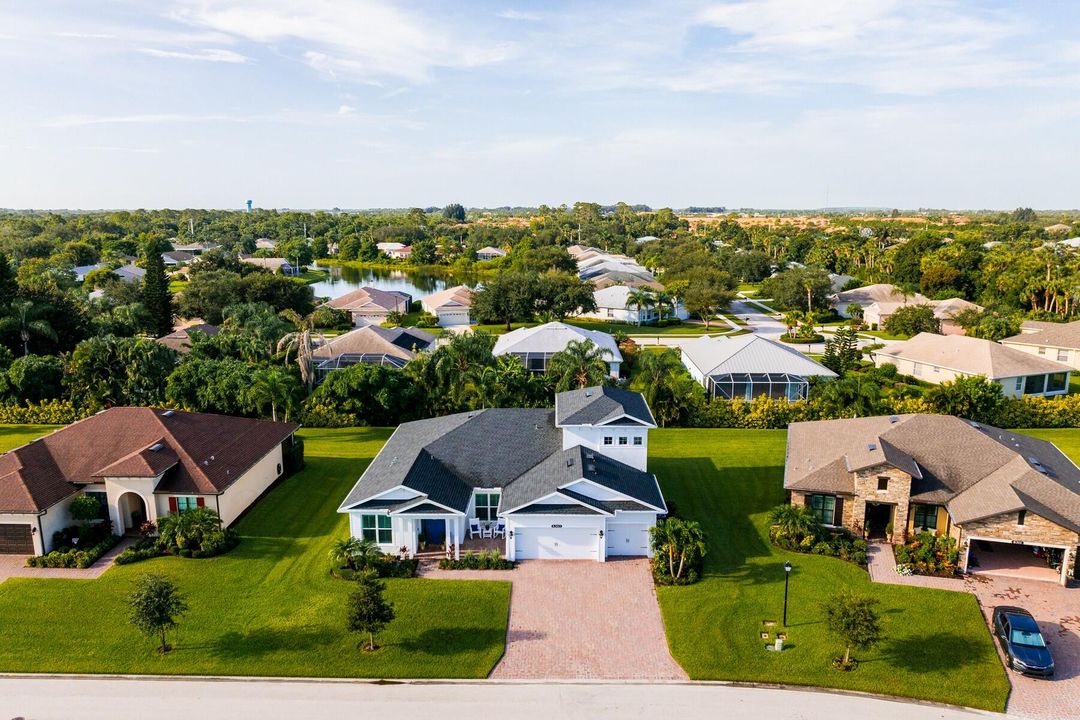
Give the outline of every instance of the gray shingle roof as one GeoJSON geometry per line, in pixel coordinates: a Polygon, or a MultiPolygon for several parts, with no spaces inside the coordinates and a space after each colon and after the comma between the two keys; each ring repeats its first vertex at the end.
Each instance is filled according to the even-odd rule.
{"type": "Polygon", "coordinates": [[[548,503],[546,504],[534,504],[517,511],[517,513],[524,514],[543,514],[566,515],[596,515],[601,513],[597,511],[576,503],[548,503]]]}
{"type": "Polygon", "coordinates": [[[626,416],[655,428],[656,422],[642,394],[608,386],[595,386],[587,388],[562,392],[556,395],[556,425],[561,427],[567,425],[603,425],[626,416]]]}
{"type": "Polygon", "coordinates": [[[524,506],[559,491],[559,487],[585,478],[630,498],[611,501],[581,500],[574,491],[564,494],[568,502],[591,504],[597,511],[613,513],[617,510],[649,510],[648,506],[666,510],[655,476],[580,446],[562,450],[562,433],[554,425],[551,409],[490,409],[401,424],[343,501],[341,511],[355,507],[391,510],[405,501],[379,501],[370,499],[402,485],[426,496],[429,501],[465,513],[474,488],[502,488],[501,510],[524,506]]]}
{"type": "Polygon", "coordinates": [[[1000,342],[1005,345],[1012,345],[1016,344],[1059,348],[1080,349],[1080,320],[1068,323],[1024,323],[1025,327],[1034,327],[1039,329],[1035,332],[1028,332],[1006,338],[1000,342]]]}

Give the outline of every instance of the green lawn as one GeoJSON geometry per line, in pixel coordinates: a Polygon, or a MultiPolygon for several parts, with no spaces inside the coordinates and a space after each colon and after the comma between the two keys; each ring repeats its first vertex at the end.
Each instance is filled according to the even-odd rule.
{"type": "MultiPolygon", "coordinates": [[[[378,639],[384,648],[371,655],[356,649],[359,638],[344,631],[344,602],[352,584],[328,577],[327,552],[332,539],[346,535],[346,520],[335,508],[389,435],[386,429],[343,430],[304,430],[308,467],[270,492],[236,525],[244,540],[229,555],[207,560],[165,558],[111,569],[97,580],[8,579],[0,587],[0,672],[126,673],[352,677],[485,677],[503,654],[509,603],[509,582],[410,580],[388,580],[388,595],[399,616],[378,639]],[[153,641],[137,633],[128,623],[125,598],[137,576],[150,570],[173,578],[186,594],[190,608],[174,636],[176,650],[163,658],[155,655],[153,641]]],[[[0,450],[21,444],[47,428],[0,428],[0,450]]]]}
{"type": "Polygon", "coordinates": [[[775,549],[767,540],[767,510],[783,501],[782,479],[786,437],[784,431],[670,429],[651,433],[650,469],[657,474],[669,503],[682,515],[700,521],[710,538],[704,578],[697,585],[657,589],[672,654],[692,678],[812,685],[889,694],[1002,711],[1010,688],[973,594],[871,583],[865,570],[836,559],[790,553],[775,549]],[[844,586],[876,597],[887,626],[888,640],[872,651],[856,652],[861,664],[855,672],[845,674],[831,668],[830,659],[843,650],[824,625],[819,603],[844,586]],[[762,620],[782,619],[785,559],[792,561],[788,643],[782,654],[767,653],[759,636],[762,620]]]}

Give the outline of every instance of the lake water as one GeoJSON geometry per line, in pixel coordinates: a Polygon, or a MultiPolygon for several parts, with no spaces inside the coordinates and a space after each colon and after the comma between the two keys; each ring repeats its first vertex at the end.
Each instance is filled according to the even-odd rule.
{"type": "Polygon", "coordinates": [[[327,279],[311,285],[316,297],[332,299],[362,287],[372,287],[388,291],[401,291],[409,294],[416,300],[447,288],[462,284],[473,288],[477,283],[477,278],[469,276],[461,276],[448,273],[434,273],[417,270],[403,270],[380,268],[359,268],[344,266],[334,266],[327,268],[331,274],[327,279]]]}

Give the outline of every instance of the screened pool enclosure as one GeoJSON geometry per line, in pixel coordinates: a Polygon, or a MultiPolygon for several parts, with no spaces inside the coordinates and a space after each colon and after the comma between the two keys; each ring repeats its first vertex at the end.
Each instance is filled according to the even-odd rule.
{"type": "Polygon", "coordinates": [[[776,399],[785,399],[789,401],[806,400],[810,383],[806,377],[787,373],[734,373],[708,376],[710,396],[728,399],[743,399],[748,401],[761,396],[766,396],[776,399]]]}

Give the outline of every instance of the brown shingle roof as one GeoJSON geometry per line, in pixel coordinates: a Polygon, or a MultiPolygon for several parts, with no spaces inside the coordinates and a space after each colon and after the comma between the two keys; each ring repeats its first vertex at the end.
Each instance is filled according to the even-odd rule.
{"type": "Polygon", "coordinates": [[[376,312],[397,310],[408,311],[409,295],[395,291],[386,291],[372,287],[363,287],[340,296],[327,302],[326,305],[332,308],[354,311],[367,310],[376,312]]]}
{"type": "Polygon", "coordinates": [[[825,492],[851,492],[850,473],[879,464],[892,465],[910,473],[919,470],[912,483],[912,500],[946,505],[955,522],[959,524],[1024,508],[1041,515],[1051,514],[1054,521],[1080,531],[1080,470],[1050,442],[944,415],[903,415],[892,417],[878,417],[794,423],[789,426],[784,485],[786,489],[825,492]]]}
{"type": "Polygon", "coordinates": [[[188,327],[179,329],[169,334],[157,339],[157,342],[167,346],[180,353],[185,353],[189,351],[191,347],[191,338],[190,333],[194,331],[198,331],[203,333],[208,336],[214,336],[219,334],[220,330],[217,326],[206,323],[200,323],[188,327]]]}
{"type": "Polygon", "coordinates": [[[79,484],[98,482],[102,476],[119,477],[130,471],[141,477],[157,468],[166,472],[155,491],[166,492],[213,494],[221,492],[297,429],[297,425],[218,415],[128,407],[118,407],[103,411],[0,456],[0,513],[36,513],[75,493],[79,484]],[[155,452],[150,449],[159,442],[166,446],[155,452]]]}
{"type": "Polygon", "coordinates": [[[982,375],[990,379],[1006,378],[1034,374],[1065,372],[1071,370],[1069,366],[987,340],[961,335],[940,335],[932,333],[919,333],[909,340],[889,346],[873,352],[873,357],[887,363],[891,357],[941,367],[968,375],[982,375]]]}
{"type": "Polygon", "coordinates": [[[320,360],[333,358],[347,354],[385,354],[405,360],[412,360],[417,352],[429,349],[436,340],[434,335],[412,328],[386,328],[375,326],[366,326],[343,334],[318,347],[313,353],[313,357],[320,360]]]}

